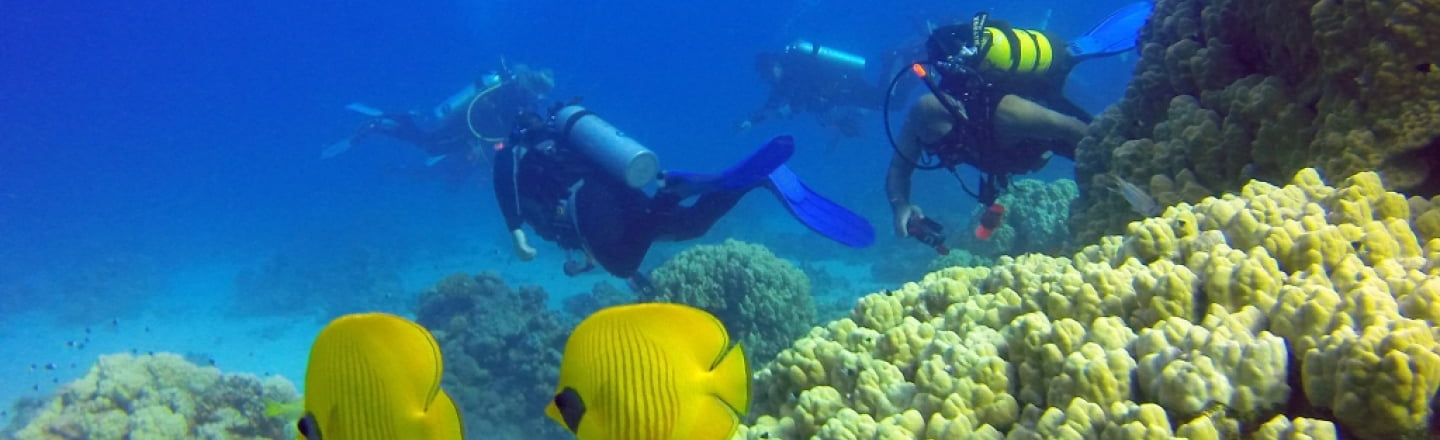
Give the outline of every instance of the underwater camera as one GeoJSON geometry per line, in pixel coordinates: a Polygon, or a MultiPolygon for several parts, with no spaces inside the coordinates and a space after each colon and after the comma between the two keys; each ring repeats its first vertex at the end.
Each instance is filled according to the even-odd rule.
{"type": "Polygon", "coordinates": [[[945,237],[943,234],[943,226],[937,222],[929,218],[916,216],[911,218],[906,225],[907,233],[922,243],[933,248],[941,255],[948,255],[949,250],[945,243],[945,237]]]}

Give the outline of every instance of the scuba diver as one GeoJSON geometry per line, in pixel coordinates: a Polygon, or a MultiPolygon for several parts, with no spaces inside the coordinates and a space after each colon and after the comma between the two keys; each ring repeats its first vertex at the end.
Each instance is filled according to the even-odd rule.
{"type": "MultiPolygon", "coordinates": [[[[964,163],[979,170],[978,194],[961,180],[962,188],[985,207],[974,235],[985,241],[1001,223],[1005,208],[995,202],[1013,175],[1032,172],[1043,167],[1054,153],[1074,159],[1076,145],[1086,132],[1091,116],[1063,96],[1062,91],[1066,76],[1078,61],[1122,53],[1134,49],[1140,30],[1154,7],[1149,1],[1127,5],[1082,36],[1068,43],[1041,31],[1013,28],[980,12],[970,23],[944,26],[933,30],[926,42],[928,60],[912,64],[909,69],[933,92],[914,103],[898,138],[891,134],[888,114],[884,124],[894,150],[886,179],[886,191],[893,211],[896,231],[900,237],[912,236],[932,246],[940,232],[938,224],[925,218],[919,207],[910,203],[911,177],[915,169],[948,169],[959,179],[956,167],[964,163]]],[[[902,70],[891,80],[892,89],[906,74],[902,70]]]]}
{"type": "Polygon", "coordinates": [[[486,73],[429,112],[410,111],[402,113],[386,113],[358,103],[352,104],[346,108],[373,118],[362,125],[354,134],[330,145],[322,151],[322,160],[347,152],[357,141],[373,134],[379,134],[410,143],[422,149],[429,158],[426,165],[432,166],[450,157],[463,159],[471,168],[482,159],[488,160],[500,143],[506,139],[517,115],[522,111],[535,108],[546,93],[554,88],[553,73],[547,69],[534,69],[522,64],[509,68],[502,59],[500,70],[486,73]]]}
{"type": "Polygon", "coordinates": [[[762,185],[772,191],[797,219],[816,232],[850,247],[866,247],[874,241],[874,229],[862,217],[812,192],[784,164],[795,151],[792,137],[778,136],[733,167],[716,174],[660,171],[658,156],[592,112],[572,102],[568,105],[556,103],[547,118],[533,112],[520,115],[514,132],[494,161],[494,189],[517,257],[528,262],[538,253],[529,243],[522,226],[527,223],[541,238],[555,243],[568,253],[563,273],[573,276],[593,269],[596,264],[640,290],[649,284],[638,270],[653,241],[682,241],[701,237],[749,191],[762,185]],[[644,188],[658,179],[659,189],[648,195],[644,188]],[[689,206],[681,203],[690,198],[696,199],[689,206]]]}
{"type": "Polygon", "coordinates": [[[866,79],[866,58],[836,49],[801,40],[788,45],[781,53],[765,52],[756,56],[754,69],[772,88],[765,104],[736,125],[737,131],[747,130],[755,124],[771,119],[789,119],[797,114],[807,112],[814,113],[822,125],[835,130],[845,137],[861,137],[860,122],[869,112],[880,109],[883,90],[866,79]]]}

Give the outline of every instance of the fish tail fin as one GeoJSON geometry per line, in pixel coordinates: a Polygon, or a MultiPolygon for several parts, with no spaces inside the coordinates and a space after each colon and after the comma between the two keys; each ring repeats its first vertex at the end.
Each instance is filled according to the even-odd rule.
{"type": "Polygon", "coordinates": [[[712,369],[714,392],[717,398],[735,410],[740,416],[747,415],[750,402],[750,372],[747,358],[741,345],[738,341],[712,369]]]}
{"type": "Polygon", "coordinates": [[[457,406],[444,390],[439,390],[435,398],[428,407],[425,413],[427,438],[440,439],[464,439],[463,419],[457,406]]]}
{"type": "Polygon", "coordinates": [[[742,347],[738,342],[713,366],[709,373],[710,395],[693,407],[693,424],[691,429],[685,433],[687,438],[700,438],[727,439],[732,437],[748,410],[750,398],[750,377],[748,363],[742,347]]]}

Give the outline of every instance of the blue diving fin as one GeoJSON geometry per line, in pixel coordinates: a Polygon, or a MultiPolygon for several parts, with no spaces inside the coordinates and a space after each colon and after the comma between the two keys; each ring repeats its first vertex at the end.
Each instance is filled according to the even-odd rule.
{"type": "Polygon", "coordinates": [[[795,218],[817,233],[850,247],[861,248],[869,246],[875,239],[874,229],[863,217],[829,200],[810,189],[787,167],[781,166],[769,174],[767,188],[771,189],[795,218]]]}
{"type": "Polygon", "coordinates": [[[1070,55],[1081,59],[1112,55],[1129,51],[1136,46],[1140,31],[1153,11],[1154,3],[1148,0],[1130,4],[1114,12],[1084,35],[1076,38],[1067,46],[1070,55]]]}
{"type": "Polygon", "coordinates": [[[718,174],[695,173],[682,171],[665,171],[664,176],[664,191],[684,197],[720,191],[733,191],[744,190],[764,183],[772,171],[783,165],[793,154],[795,149],[793,137],[787,135],[776,137],[737,164],[718,174]]]}

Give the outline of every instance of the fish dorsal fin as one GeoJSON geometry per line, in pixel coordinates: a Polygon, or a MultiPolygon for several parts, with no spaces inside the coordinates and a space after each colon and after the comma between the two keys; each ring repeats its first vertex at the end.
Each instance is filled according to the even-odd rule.
{"type": "Polygon", "coordinates": [[[588,321],[598,325],[613,325],[621,323],[642,333],[647,338],[677,355],[675,359],[689,365],[676,365],[685,368],[694,367],[701,371],[706,371],[717,365],[729,349],[731,342],[723,323],[709,313],[687,305],[668,303],[642,303],[609,308],[597,313],[588,321]]]}

